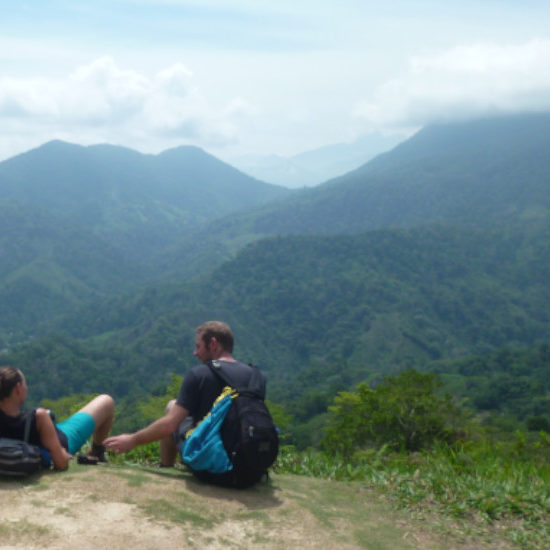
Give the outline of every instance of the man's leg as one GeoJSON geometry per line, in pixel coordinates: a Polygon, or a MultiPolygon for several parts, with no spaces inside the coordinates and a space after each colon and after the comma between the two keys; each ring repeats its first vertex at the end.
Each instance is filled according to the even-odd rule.
{"type": "MultiPolygon", "coordinates": [[[[160,440],[160,447],[161,465],[167,467],[174,466],[177,453],[177,449],[173,434],[170,434],[160,440]]],[[[165,409],[165,414],[169,412],[174,405],[176,400],[174,399],[169,401],[165,409]]]]}

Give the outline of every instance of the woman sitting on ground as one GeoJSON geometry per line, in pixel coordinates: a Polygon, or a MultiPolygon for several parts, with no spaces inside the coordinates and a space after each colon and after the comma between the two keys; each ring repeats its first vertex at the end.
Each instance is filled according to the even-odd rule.
{"type": "Polygon", "coordinates": [[[0,437],[4,437],[23,440],[28,415],[31,415],[29,443],[34,444],[48,451],[55,468],[59,470],[67,469],[69,461],[88,439],[93,434],[92,447],[85,460],[89,462],[106,461],[104,446],[101,444],[108,435],[112,425],[114,416],[114,401],[111,396],[104,394],[98,396],[69,418],[56,425],[53,421],[49,411],[41,407],[23,412],[21,408],[27,396],[27,384],[23,373],[18,369],[4,365],[0,370],[0,437]]]}

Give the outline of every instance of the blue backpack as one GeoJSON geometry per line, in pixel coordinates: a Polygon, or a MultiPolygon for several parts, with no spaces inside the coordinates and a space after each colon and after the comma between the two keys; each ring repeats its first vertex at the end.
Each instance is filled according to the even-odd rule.
{"type": "Polygon", "coordinates": [[[215,374],[226,386],[214,404],[210,412],[195,429],[189,432],[182,450],[182,459],[198,478],[210,483],[241,488],[248,487],[260,481],[277,457],[279,444],[277,430],[263,399],[262,389],[263,385],[262,375],[256,366],[250,365],[252,369],[251,377],[246,387],[238,387],[232,383],[226,371],[222,371],[221,364],[216,361],[209,361],[208,365],[215,374]]]}

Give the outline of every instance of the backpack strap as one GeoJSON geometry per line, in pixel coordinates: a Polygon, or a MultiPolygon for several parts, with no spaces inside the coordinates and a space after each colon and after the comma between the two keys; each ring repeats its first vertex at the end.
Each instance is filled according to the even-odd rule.
{"type": "Polygon", "coordinates": [[[231,387],[241,394],[245,393],[250,395],[250,394],[263,399],[263,391],[262,393],[263,381],[262,376],[257,366],[250,364],[247,365],[252,369],[252,373],[248,383],[248,386],[244,387],[243,386],[239,387],[235,384],[232,381],[226,370],[223,370],[220,362],[216,360],[213,360],[206,363],[214,374],[227,386],[231,387]]]}
{"type": "Polygon", "coordinates": [[[32,411],[29,411],[26,418],[25,425],[24,437],[24,441],[28,443],[30,434],[30,430],[32,418],[32,411]]]}

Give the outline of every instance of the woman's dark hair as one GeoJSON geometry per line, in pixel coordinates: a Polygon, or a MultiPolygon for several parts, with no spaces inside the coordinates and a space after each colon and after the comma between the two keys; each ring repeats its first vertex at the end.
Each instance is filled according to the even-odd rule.
{"type": "Polygon", "coordinates": [[[12,392],[14,388],[18,383],[23,382],[24,377],[22,373],[19,369],[9,366],[2,366],[0,369],[0,400],[7,398],[12,392]]]}

